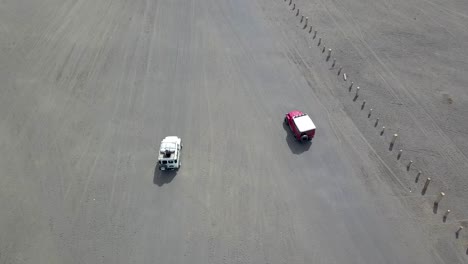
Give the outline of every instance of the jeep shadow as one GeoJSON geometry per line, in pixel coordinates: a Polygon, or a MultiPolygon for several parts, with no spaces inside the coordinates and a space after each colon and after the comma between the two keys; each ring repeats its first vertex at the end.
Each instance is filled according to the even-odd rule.
{"type": "Polygon", "coordinates": [[[154,171],[153,184],[155,184],[160,187],[161,187],[165,184],[169,184],[175,177],[177,173],[177,170],[171,170],[163,171],[159,170],[158,164],[157,166],[156,164],[154,171]]]}
{"type": "Polygon", "coordinates": [[[298,155],[306,151],[308,151],[312,144],[312,141],[310,141],[302,142],[296,139],[292,133],[292,132],[287,123],[283,122],[282,121],[283,127],[283,128],[286,132],[286,141],[292,153],[298,155]]]}

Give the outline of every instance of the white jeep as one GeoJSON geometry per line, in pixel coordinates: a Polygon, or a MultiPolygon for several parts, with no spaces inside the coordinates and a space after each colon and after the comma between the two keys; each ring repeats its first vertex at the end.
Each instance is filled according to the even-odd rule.
{"type": "Polygon", "coordinates": [[[183,146],[179,137],[175,136],[166,136],[161,142],[158,159],[158,164],[159,170],[174,170],[174,169],[178,170],[181,166],[180,156],[180,152],[183,146]]]}

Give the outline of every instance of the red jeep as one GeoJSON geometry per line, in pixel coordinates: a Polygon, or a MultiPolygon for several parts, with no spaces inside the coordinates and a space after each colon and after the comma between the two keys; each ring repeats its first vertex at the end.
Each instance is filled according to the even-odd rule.
{"type": "Polygon", "coordinates": [[[298,110],[294,110],[286,114],[284,121],[289,127],[293,133],[296,139],[302,142],[311,141],[314,136],[315,136],[315,132],[316,126],[308,115],[298,110]]]}

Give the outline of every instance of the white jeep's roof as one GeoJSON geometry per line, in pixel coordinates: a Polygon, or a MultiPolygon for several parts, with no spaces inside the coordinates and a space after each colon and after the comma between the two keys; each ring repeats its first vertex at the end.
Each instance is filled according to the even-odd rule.
{"type": "Polygon", "coordinates": [[[176,136],[169,136],[165,137],[162,141],[163,142],[170,142],[174,143],[179,141],[179,138],[176,136]]]}
{"type": "Polygon", "coordinates": [[[299,132],[303,132],[312,130],[316,128],[315,124],[313,122],[309,116],[305,114],[305,115],[297,117],[293,119],[299,132]]]}
{"type": "Polygon", "coordinates": [[[171,151],[176,150],[177,146],[175,142],[164,142],[164,140],[161,144],[160,149],[160,151],[170,150],[171,151]]]}
{"type": "Polygon", "coordinates": [[[162,140],[160,147],[160,151],[164,151],[166,150],[173,151],[177,150],[177,144],[178,144],[180,139],[176,136],[168,136],[162,140]]]}

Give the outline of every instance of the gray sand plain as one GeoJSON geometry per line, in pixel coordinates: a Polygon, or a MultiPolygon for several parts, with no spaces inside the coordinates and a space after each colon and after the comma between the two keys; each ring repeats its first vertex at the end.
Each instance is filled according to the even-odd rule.
{"type": "Polygon", "coordinates": [[[464,229],[456,240],[454,233],[466,217],[467,118],[467,4],[463,2],[355,0],[345,3],[337,1],[294,1],[324,41],[320,47],[283,0],[175,0],[171,1],[115,0],[0,1],[0,177],[0,263],[370,263],[465,263],[467,237],[464,229]],[[160,139],[168,135],[179,135],[184,142],[181,171],[161,174],[154,164],[160,139]],[[309,113],[318,127],[317,136],[310,145],[297,144],[282,123],[284,113],[295,108],[309,113]],[[321,52],[323,45],[333,49],[333,56],[349,77],[346,83],[321,52]],[[362,88],[355,102],[347,90],[350,80],[362,88]],[[432,203],[439,191],[448,193],[434,214],[432,203]],[[372,123],[376,115],[387,128],[382,137],[372,123]],[[433,178],[425,196],[420,194],[424,178],[433,178]],[[400,135],[392,152],[387,149],[393,132],[400,135]],[[441,213],[449,207],[453,211],[443,224],[441,213]],[[417,184],[414,179],[418,169],[424,172],[417,184]],[[409,172],[405,167],[408,159],[415,160],[409,172]],[[400,160],[396,159],[397,149],[405,150],[400,160]],[[367,118],[369,107],[375,112],[367,118]],[[363,99],[367,107],[359,109],[363,99]]]}

